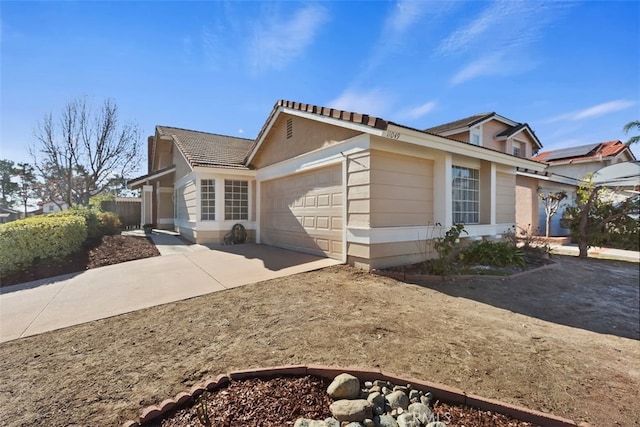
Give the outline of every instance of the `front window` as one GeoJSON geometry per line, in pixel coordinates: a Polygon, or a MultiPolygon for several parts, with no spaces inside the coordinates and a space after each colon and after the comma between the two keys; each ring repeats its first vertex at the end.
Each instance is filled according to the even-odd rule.
{"type": "Polygon", "coordinates": [[[225,220],[248,220],[248,182],[239,180],[225,180],[225,220]]]}
{"type": "Polygon", "coordinates": [[[215,179],[201,179],[201,220],[215,220],[215,179]]]}
{"type": "Polygon", "coordinates": [[[474,224],[479,223],[479,170],[456,166],[452,166],[452,203],[453,223],[474,224]]]}

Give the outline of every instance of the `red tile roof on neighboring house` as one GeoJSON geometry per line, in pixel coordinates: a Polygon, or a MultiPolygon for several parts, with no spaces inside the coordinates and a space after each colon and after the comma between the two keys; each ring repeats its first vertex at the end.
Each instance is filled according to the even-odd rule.
{"type": "MultiPolygon", "coordinates": [[[[604,142],[576,147],[571,147],[566,149],[546,151],[534,156],[532,160],[549,163],[563,162],[563,163],[581,160],[599,160],[603,158],[614,157],[629,147],[618,140],[604,142]],[[581,151],[582,147],[585,149],[581,151]]],[[[635,161],[633,154],[629,149],[629,152],[635,161]]]]}
{"type": "Polygon", "coordinates": [[[209,166],[227,168],[244,169],[248,169],[245,162],[254,144],[254,139],[241,138],[165,126],[156,126],[157,131],[160,136],[168,136],[172,138],[177,146],[184,155],[192,167],[199,166],[209,166]]]}

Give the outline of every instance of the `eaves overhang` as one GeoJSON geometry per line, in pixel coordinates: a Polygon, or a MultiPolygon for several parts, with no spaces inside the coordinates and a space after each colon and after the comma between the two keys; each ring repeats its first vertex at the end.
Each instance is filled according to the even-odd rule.
{"type": "Polygon", "coordinates": [[[161,177],[175,172],[176,168],[175,164],[170,166],[146,175],[132,179],[127,182],[127,188],[133,189],[139,187],[148,183],[153,180],[159,179],[161,177]]]}

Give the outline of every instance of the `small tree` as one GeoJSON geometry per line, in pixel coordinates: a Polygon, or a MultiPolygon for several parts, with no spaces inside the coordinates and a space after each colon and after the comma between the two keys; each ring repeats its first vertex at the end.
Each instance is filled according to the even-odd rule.
{"type": "Polygon", "coordinates": [[[12,179],[15,175],[16,171],[14,161],[5,159],[0,161],[0,204],[10,208],[15,203],[15,194],[18,189],[18,184],[12,181],[12,179]]]}
{"type": "Polygon", "coordinates": [[[637,215],[640,207],[640,199],[636,196],[627,198],[620,202],[614,202],[605,195],[609,190],[602,186],[595,185],[589,181],[585,181],[580,186],[577,192],[576,205],[568,207],[565,212],[565,216],[571,221],[570,226],[572,237],[577,241],[579,249],[579,257],[586,258],[588,254],[588,247],[601,246],[610,240],[613,234],[625,234],[632,228],[637,234],[638,220],[630,216],[637,215]]]}
{"type": "Polygon", "coordinates": [[[546,216],[545,229],[545,237],[549,238],[550,234],[550,225],[551,219],[557,212],[559,208],[562,201],[567,198],[567,194],[565,191],[551,192],[546,192],[538,188],[537,194],[539,199],[542,201],[545,211],[546,216]]]}
{"type": "Polygon", "coordinates": [[[27,163],[18,163],[15,171],[19,180],[17,194],[24,209],[24,216],[27,217],[27,212],[28,200],[38,196],[38,184],[33,166],[27,163]]]}

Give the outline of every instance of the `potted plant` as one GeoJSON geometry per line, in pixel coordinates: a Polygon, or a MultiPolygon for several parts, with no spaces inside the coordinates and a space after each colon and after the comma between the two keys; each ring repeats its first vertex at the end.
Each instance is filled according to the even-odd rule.
{"type": "Polygon", "coordinates": [[[150,234],[152,233],[153,225],[148,223],[143,225],[143,229],[145,234],[150,234]]]}

